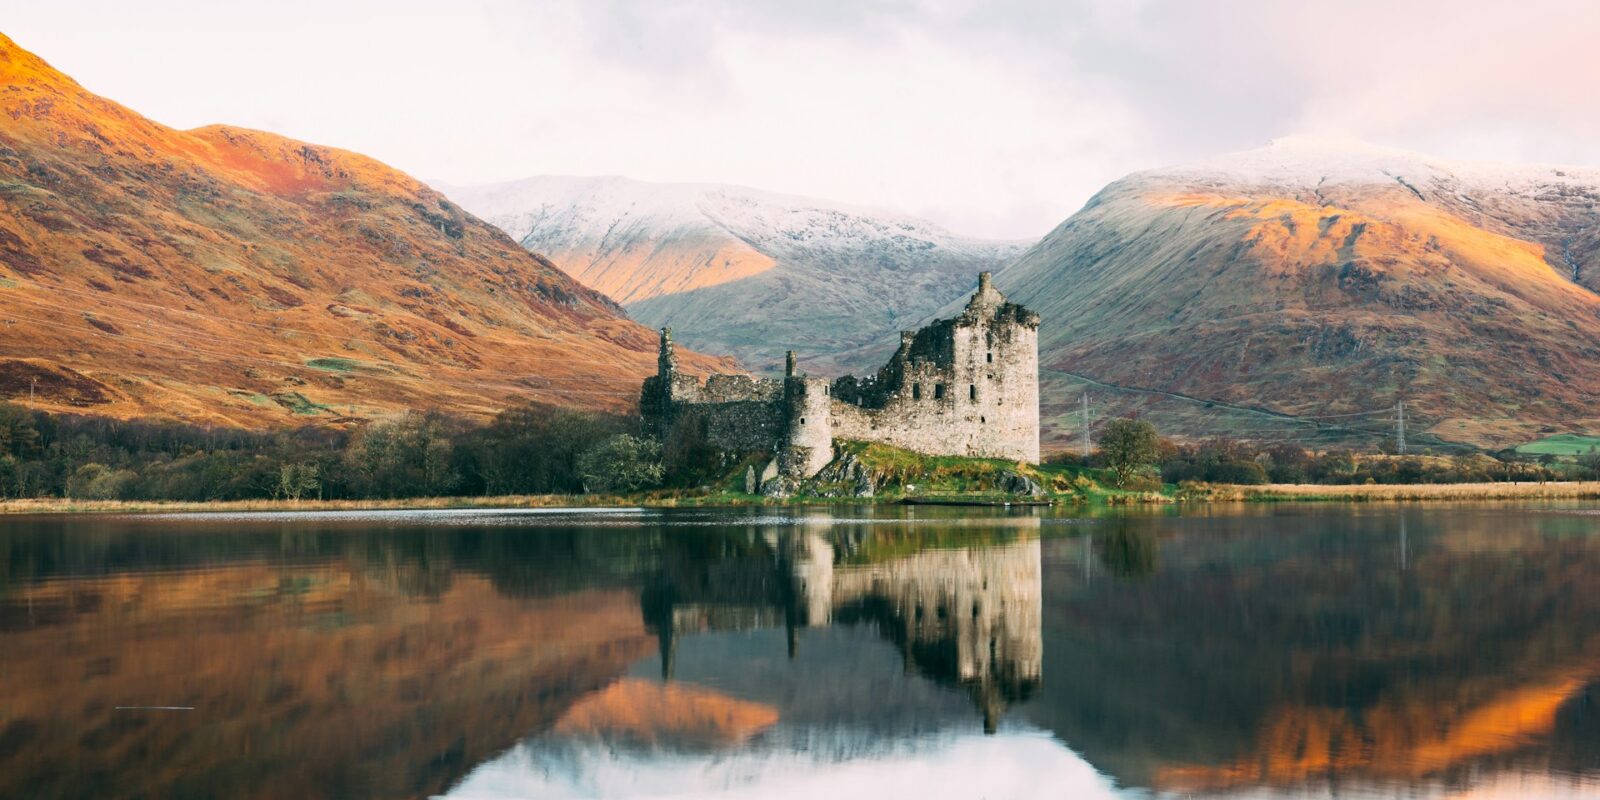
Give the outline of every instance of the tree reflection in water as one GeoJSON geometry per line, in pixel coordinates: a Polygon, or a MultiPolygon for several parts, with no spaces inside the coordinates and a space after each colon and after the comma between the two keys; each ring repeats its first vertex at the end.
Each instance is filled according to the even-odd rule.
{"type": "Polygon", "coordinates": [[[1155,572],[1158,558],[1158,542],[1154,532],[1150,527],[1136,524],[1125,518],[1117,518],[1107,522],[1108,530],[1094,537],[1102,564],[1111,575],[1125,578],[1146,576],[1155,572]]]}

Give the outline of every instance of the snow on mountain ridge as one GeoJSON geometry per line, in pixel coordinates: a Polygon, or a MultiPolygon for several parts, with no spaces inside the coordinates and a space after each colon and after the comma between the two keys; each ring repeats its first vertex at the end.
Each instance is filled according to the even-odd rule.
{"type": "Polygon", "coordinates": [[[779,368],[786,348],[803,350],[816,370],[875,368],[878,348],[894,346],[898,330],[969,290],[979,271],[998,270],[1020,255],[1032,242],[993,241],[957,235],[933,223],[894,212],[739,187],[708,184],[658,184],[613,177],[589,178],[547,176],[492,186],[443,189],[460,205],[511,234],[526,248],[545,255],[571,275],[622,303],[636,320],[652,326],[671,326],[683,343],[735,355],[755,370],[779,368]]]}
{"type": "Polygon", "coordinates": [[[1280,185],[1311,189],[1332,184],[1443,184],[1468,189],[1506,191],[1522,194],[1537,193],[1553,187],[1600,187],[1600,168],[1438,159],[1398,148],[1386,147],[1347,137],[1288,136],[1275,139],[1263,147],[1227,154],[1187,164],[1140,171],[1123,180],[1139,184],[1176,182],[1203,185],[1280,185]]]}
{"type": "Polygon", "coordinates": [[[736,186],[701,183],[653,183],[620,177],[540,176],[517,181],[469,187],[439,186],[468,210],[498,226],[520,242],[536,231],[540,240],[599,242],[621,230],[673,231],[714,225],[741,239],[777,243],[828,233],[839,243],[879,236],[909,236],[947,247],[967,248],[1014,244],[958,235],[930,222],[892,211],[736,186]]]}

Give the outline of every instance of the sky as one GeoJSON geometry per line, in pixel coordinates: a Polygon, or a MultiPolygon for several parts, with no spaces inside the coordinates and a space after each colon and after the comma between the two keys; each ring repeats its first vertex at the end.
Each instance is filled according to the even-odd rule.
{"type": "Polygon", "coordinates": [[[622,175],[642,180],[727,183],[889,209],[929,218],[963,234],[1018,239],[1043,236],[1107,183],[1130,172],[1256,147],[1285,134],[1349,136],[1441,157],[1600,166],[1600,46],[1600,2],[1345,0],[1337,4],[1230,0],[533,0],[200,2],[193,0],[0,0],[0,31],[97,92],[171,126],[230,123],[362,152],[426,180],[469,185],[545,174],[622,175]]]}

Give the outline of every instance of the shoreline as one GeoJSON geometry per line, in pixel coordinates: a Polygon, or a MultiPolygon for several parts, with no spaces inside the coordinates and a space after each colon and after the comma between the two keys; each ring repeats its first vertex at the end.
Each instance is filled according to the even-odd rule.
{"type": "MultiPolygon", "coordinates": [[[[98,500],[51,498],[0,500],[0,517],[28,515],[149,514],[203,512],[373,511],[413,510],[642,507],[646,508],[784,506],[899,505],[906,499],[898,495],[874,498],[793,498],[781,500],[734,496],[512,495],[508,496],[346,500],[264,500],[218,501],[98,500]]],[[[1318,502],[1458,502],[1522,500],[1600,500],[1600,481],[1579,482],[1337,485],[1295,484],[1184,486],[1174,496],[1160,495],[1161,501],[1120,498],[1113,505],[1318,502]]],[[[1009,506],[1079,506],[1088,504],[1069,496],[1019,499],[1009,506]]]]}
{"type": "Polygon", "coordinates": [[[1600,499],[1600,481],[1572,481],[1566,482],[1475,483],[1447,484],[1340,484],[1330,485],[1308,484],[1214,485],[1196,488],[1194,499],[1209,502],[1450,502],[1518,500],[1579,500],[1600,499]]]}

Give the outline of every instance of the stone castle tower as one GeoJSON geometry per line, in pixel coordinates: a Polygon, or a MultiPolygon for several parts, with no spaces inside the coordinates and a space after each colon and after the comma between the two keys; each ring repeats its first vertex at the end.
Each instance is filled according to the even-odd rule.
{"type": "Polygon", "coordinates": [[[979,275],[978,288],[960,314],[902,334],[899,350],[874,375],[863,378],[847,376],[833,380],[799,374],[791,351],[783,379],[763,379],[742,375],[713,375],[704,382],[678,372],[669,330],[663,329],[658,374],[644,381],[640,411],[663,437],[678,425],[694,425],[707,441],[726,450],[773,452],[783,475],[809,478],[832,460],[835,439],[880,442],[931,455],[989,457],[1035,463],[1039,460],[1038,315],[1005,299],[986,272],[979,275]]]}

